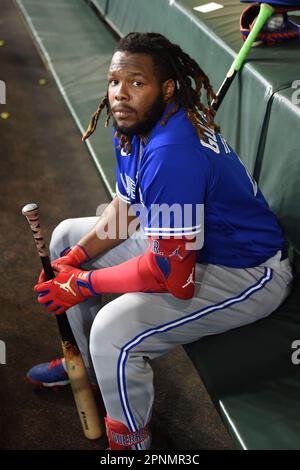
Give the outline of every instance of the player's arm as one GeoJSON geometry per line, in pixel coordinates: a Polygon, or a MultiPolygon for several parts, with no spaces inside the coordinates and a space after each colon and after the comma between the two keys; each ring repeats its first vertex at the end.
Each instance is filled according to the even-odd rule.
{"type": "Polygon", "coordinates": [[[58,273],[54,280],[41,283],[35,286],[35,291],[39,293],[38,301],[52,311],[58,314],[90,297],[105,293],[152,292],[168,292],[181,299],[190,299],[194,293],[196,251],[187,249],[186,239],[163,239],[157,240],[150,238],[150,244],[145,254],[131,259],[117,266],[89,271],[83,271],[54,261],[53,266],[58,273]]]}
{"type": "Polygon", "coordinates": [[[192,297],[194,293],[194,282],[196,251],[187,249],[187,240],[175,238],[156,239],[149,237],[150,242],[145,254],[133,258],[119,265],[109,268],[101,269],[90,272],[88,276],[91,286],[96,293],[106,292],[115,293],[136,292],[134,291],[147,292],[169,292],[175,296],[184,299],[192,297]]]}
{"type": "Polygon", "coordinates": [[[136,216],[129,215],[130,204],[124,202],[116,196],[105,209],[98,221],[91,231],[82,238],[78,243],[78,245],[84,248],[84,249],[91,259],[99,256],[103,254],[119,244],[129,237],[128,229],[136,218],[136,216]],[[111,238],[101,238],[101,234],[107,233],[109,227],[116,227],[115,237],[111,238]],[[126,225],[121,227],[121,224],[126,225]]]}
{"type": "MultiPolygon", "coordinates": [[[[116,196],[109,204],[101,215],[95,226],[73,247],[65,247],[64,254],[57,260],[60,264],[64,264],[76,267],[80,267],[92,259],[103,254],[119,244],[129,236],[129,230],[134,231],[139,225],[137,217],[129,214],[130,205],[125,203],[116,196]],[[111,226],[114,237],[101,237],[101,234],[107,234],[111,226]],[[135,219],[137,223],[132,223],[135,219]]],[[[42,270],[38,282],[44,282],[47,278],[42,270]]]]}

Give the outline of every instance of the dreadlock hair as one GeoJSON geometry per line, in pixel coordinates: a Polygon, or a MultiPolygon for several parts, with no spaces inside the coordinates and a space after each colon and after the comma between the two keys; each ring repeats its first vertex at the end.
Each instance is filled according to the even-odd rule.
{"type": "MultiPolygon", "coordinates": [[[[217,98],[207,76],[194,59],[193,59],[178,46],[159,33],[143,33],[133,32],[128,34],[120,40],[116,47],[115,52],[119,51],[131,53],[144,53],[150,55],[152,58],[159,82],[162,83],[169,79],[173,79],[175,83],[176,89],[174,96],[175,105],[165,116],[160,125],[165,125],[171,116],[177,112],[180,107],[184,109],[188,118],[194,127],[201,140],[207,127],[220,132],[220,127],[214,122],[215,110],[211,107],[212,100],[217,98]],[[202,87],[206,90],[206,95],[207,107],[201,101],[202,87]]],[[[96,128],[98,119],[104,107],[106,108],[106,117],[105,126],[107,128],[111,115],[108,98],[108,94],[102,99],[97,110],[92,116],[89,126],[82,139],[84,141],[93,133],[96,128]]],[[[119,147],[125,147],[127,154],[131,152],[131,142],[129,137],[116,131],[116,137],[120,138],[119,147]]]]}

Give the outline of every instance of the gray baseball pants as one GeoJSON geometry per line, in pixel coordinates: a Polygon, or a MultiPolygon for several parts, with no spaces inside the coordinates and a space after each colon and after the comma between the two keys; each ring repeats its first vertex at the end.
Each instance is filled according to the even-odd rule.
{"type": "MultiPolygon", "coordinates": [[[[101,308],[101,296],[90,299],[68,310],[67,315],[92,380],[94,371],[102,394],[107,413],[111,418],[122,422],[133,432],[149,423],[154,398],[153,381],[153,373],[149,360],[167,353],[177,345],[192,342],[204,336],[216,334],[254,322],[267,316],[272,312],[285,300],[291,289],[292,273],[289,260],[280,261],[280,252],[262,265],[253,268],[243,269],[231,268],[218,265],[197,264],[195,294],[191,300],[180,300],[167,293],[126,293],[101,308]]],[[[98,217],[68,219],[59,224],[53,232],[50,247],[51,260],[56,259],[66,247],[75,245],[97,223],[98,217]]],[[[144,253],[149,241],[137,232],[135,235],[92,262],[89,268],[102,268],[117,265],[133,257],[144,253]]],[[[149,448],[150,441],[137,445],[136,449],[149,448]]]]}

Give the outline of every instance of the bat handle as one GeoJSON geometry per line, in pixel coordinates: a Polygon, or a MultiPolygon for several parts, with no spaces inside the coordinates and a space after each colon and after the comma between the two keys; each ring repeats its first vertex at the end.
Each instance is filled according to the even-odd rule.
{"type": "Polygon", "coordinates": [[[260,8],[259,14],[251,31],[248,37],[236,58],[233,63],[231,67],[231,74],[234,70],[239,71],[242,66],[249,51],[251,47],[257,36],[270,16],[274,13],[274,8],[270,5],[266,3],[261,3],[260,8]]]}
{"type": "Polygon", "coordinates": [[[211,105],[212,109],[216,112],[220,106],[235,76],[241,68],[258,34],[266,22],[269,17],[273,14],[274,8],[270,5],[263,2],[260,6],[259,14],[256,20],[253,28],[247,38],[244,44],[238,53],[229,70],[224,80],[216,94],[216,98],[212,100],[211,105]]]}
{"type": "MultiPolygon", "coordinates": [[[[47,248],[45,244],[43,234],[40,225],[39,207],[37,203],[30,203],[23,207],[22,213],[26,218],[30,226],[35,242],[36,246],[47,280],[53,279],[55,275],[53,268],[52,268],[47,248]]],[[[60,334],[62,339],[64,351],[71,344],[74,348],[78,349],[74,335],[69,323],[65,312],[56,317],[57,322],[60,334]]]]}
{"type": "Polygon", "coordinates": [[[45,244],[43,234],[40,225],[40,219],[39,208],[38,204],[34,203],[30,203],[23,207],[22,213],[26,218],[28,222],[32,232],[38,253],[40,257],[47,280],[53,279],[55,276],[50,260],[49,256],[48,251],[45,244]]]}

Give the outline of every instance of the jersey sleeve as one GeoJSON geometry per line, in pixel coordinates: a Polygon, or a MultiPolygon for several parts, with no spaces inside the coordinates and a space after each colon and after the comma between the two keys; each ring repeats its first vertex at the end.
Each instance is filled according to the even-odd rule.
{"type": "Polygon", "coordinates": [[[147,164],[141,169],[140,188],[140,196],[145,209],[141,223],[146,235],[154,237],[191,237],[201,232],[206,191],[208,186],[209,166],[205,155],[201,156],[188,153],[184,145],[166,145],[157,149],[147,159],[147,164]]]}

